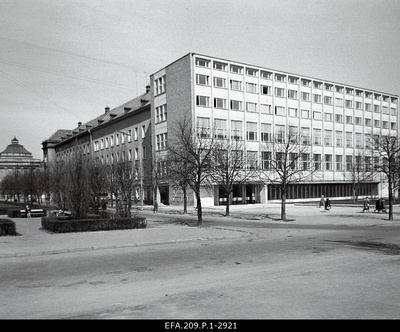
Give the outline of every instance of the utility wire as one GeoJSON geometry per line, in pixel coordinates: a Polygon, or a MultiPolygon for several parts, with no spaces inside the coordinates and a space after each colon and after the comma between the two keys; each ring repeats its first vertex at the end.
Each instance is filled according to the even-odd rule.
{"type": "Polygon", "coordinates": [[[30,92],[40,98],[44,99],[53,105],[63,110],[70,115],[74,115],[76,118],[80,120],[80,117],[79,117],[70,110],[67,109],[60,105],[59,105],[47,97],[33,89],[14,78],[5,72],[1,70],[0,71],[0,76],[1,76],[11,81],[15,84],[30,92]]]}
{"type": "Polygon", "coordinates": [[[100,81],[95,79],[79,77],[77,76],[71,75],[64,73],[50,70],[41,68],[37,68],[25,65],[15,62],[0,59],[0,63],[12,66],[29,69],[42,72],[66,77],[70,78],[89,82],[104,85],[115,87],[119,87],[129,89],[133,89],[131,88],[133,87],[124,85],[116,84],[112,84],[100,81]]]}
{"type": "Polygon", "coordinates": [[[139,73],[143,73],[149,76],[149,73],[142,71],[136,70],[136,69],[126,65],[111,61],[103,59],[92,57],[85,55],[73,52],[59,50],[57,49],[47,47],[32,43],[18,40],[1,36],[0,37],[1,39],[8,40],[20,43],[29,45],[35,47],[44,49],[49,50],[55,52],[71,55],[94,61],[110,64],[118,66],[132,70],[135,72],[139,73]]]}

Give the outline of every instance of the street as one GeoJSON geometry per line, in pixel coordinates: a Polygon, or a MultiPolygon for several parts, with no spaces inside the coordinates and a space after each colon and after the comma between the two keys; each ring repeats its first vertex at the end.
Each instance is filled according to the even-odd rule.
{"type": "Polygon", "coordinates": [[[400,228],[396,226],[320,227],[303,227],[293,224],[287,226],[256,223],[245,223],[238,220],[237,224],[252,232],[251,236],[233,239],[176,243],[148,246],[25,257],[13,257],[0,259],[0,318],[5,319],[344,319],[391,319],[400,317],[400,297],[399,262],[400,246],[395,245],[400,235],[400,228]]]}

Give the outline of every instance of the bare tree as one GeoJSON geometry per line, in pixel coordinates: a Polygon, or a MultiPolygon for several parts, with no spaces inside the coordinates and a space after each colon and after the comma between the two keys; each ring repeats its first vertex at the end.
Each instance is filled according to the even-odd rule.
{"type": "Polygon", "coordinates": [[[368,151],[356,150],[355,154],[346,156],[346,170],[344,173],[344,177],[350,181],[352,188],[352,199],[354,204],[358,200],[359,192],[363,184],[373,179],[375,173],[372,164],[372,156],[368,154],[368,151]]]}
{"type": "Polygon", "coordinates": [[[400,146],[398,138],[393,136],[387,136],[373,135],[371,147],[374,160],[374,167],[376,171],[384,174],[388,182],[388,186],[389,214],[389,220],[393,220],[393,209],[394,191],[397,186],[399,182],[399,170],[400,150],[400,146]]]}
{"type": "Polygon", "coordinates": [[[220,139],[215,140],[215,146],[213,152],[213,166],[210,174],[212,180],[222,188],[225,194],[226,202],[226,208],[225,215],[229,217],[230,211],[230,196],[233,191],[235,185],[244,183],[256,175],[257,169],[257,156],[253,156],[244,154],[244,144],[242,140],[236,138],[226,139],[226,137],[216,137],[220,139]]]}
{"type": "Polygon", "coordinates": [[[266,143],[261,152],[268,156],[263,158],[263,166],[260,173],[261,180],[269,184],[276,185],[279,189],[281,196],[281,220],[286,221],[286,206],[287,190],[289,185],[307,180],[315,171],[314,163],[311,162],[310,151],[310,145],[305,143],[297,129],[290,125],[287,131],[283,129],[275,133],[270,142],[266,143]]]}
{"type": "Polygon", "coordinates": [[[187,177],[185,180],[189,186],[194,191],[196,198],[197,208],[198,226],[203,226],[201,198],[201,188],[209,179],[211,164],[212,152],[214,148],[215,142],[214,138],[211,134],[210,126],[204,123],[198,123],[194,129],[191,120],[184,118],[177,122],[175,126],[172,130],[168,144],[168,158],[169,170],[177,174],[180,168],[185,168],[187,177]]]}

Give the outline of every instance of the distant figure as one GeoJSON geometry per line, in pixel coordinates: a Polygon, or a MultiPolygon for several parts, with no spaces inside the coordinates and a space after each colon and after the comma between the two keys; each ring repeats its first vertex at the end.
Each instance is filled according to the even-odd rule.
{"type": "Polygon", "coordinates": [[[27,206],[26,204],[25,213],[27,218],[31,218],[31,211],[28,204],[27,206]]]}
{"type": "Polygon", "coordinates": [[[376,199],[376,203],[374,212],[378,212],[379,213],[381,209],[381,199],[378,199],[377,201],[376,199]]]}
{"type": "Polygon", "coordinates": [[[369,199],[367,196],[364,201],[363,212],[369,212],[370,205],[369,200],[369,199]]]}
{"type": "Polygon", "coordinates": [[[324,195],[322,195],[320,200],[319,207],[320,209],[321,207],[324,208],[325,206],[325,200],[324,195]]]}
{"type": "Polygon", "coordinates": [[[158,211],[158,202],[156,201],[154,201],[153,209],[153,213],[157,213],[158,211]]]}
{"type": "Polygon", "coordinates": [[[331,207],[330,199],[328,197],[325,202],[325,210],[330,211],[331,207]]]}
{"type": "Polygon", "coordinates": [[[383,198],[381,201],[381,209],[383,213],[387,213],[386,206],[385,205],[385,201],[383,198]]]}

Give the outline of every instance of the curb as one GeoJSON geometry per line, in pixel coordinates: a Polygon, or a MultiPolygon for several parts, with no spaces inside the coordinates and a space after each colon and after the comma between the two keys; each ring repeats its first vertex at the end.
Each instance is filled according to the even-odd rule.
{"type": "MultiPolygon", "coordinates": [[[[220,237],[204,237],[188,239],[159,241],[139,243],[135,243],[119,245],[95,246],[77,248],[67,249],[62,249],[45,251],[31,252],[19,252],[7,254],[0,254],[0,258],[27,257],[32,256],[53,255],[78,252],[91,251],[103,250],[128,248],[137,247],[158,245],[180,243],[184,243],[198,241],[222,240],[231,239],[231,237],[218,236],[220,237]]],[[[217,229],[244,233],[248,236],[253,235],[252,233],[241,230],[228,229],[216,227],[217,229]]]]}

